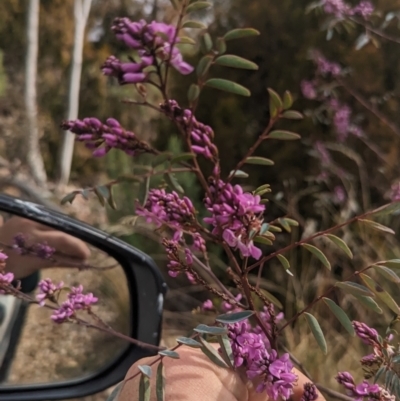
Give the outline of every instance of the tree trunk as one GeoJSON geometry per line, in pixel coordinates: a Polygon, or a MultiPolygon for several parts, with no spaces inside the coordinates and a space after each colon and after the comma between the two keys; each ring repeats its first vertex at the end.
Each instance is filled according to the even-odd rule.
{"type": "MultiPolygon", "coordinates": [[[[74,6],[75,26],[74,44],[73,53],[69,94],[67,119],[72,120],[78,118],[79,104],[79,97],[81,77],[82,67],[82,57],[85,35],[85,29],[92,1],[93,0],[75,0],[74,6]]],[[[66,185],[69,180],[73,154],[75,135],[70,132],[65,132],[63,140],[60,158],[59,173],[59,185],[66,185]]]]}
{"type": "Polygon", "coordinates": [[[25,102],[28,127],[27,144],[27,162],[34,180],[40,187],[46,187],[47,179],[42,156],[40,151],[39,140],[39,131],[37,113],[37,99],[36,84],[37,74],[39,23],[39,0],[29,0],[28,12],[27,41],[26,73],[25,76],[25,102]]]}

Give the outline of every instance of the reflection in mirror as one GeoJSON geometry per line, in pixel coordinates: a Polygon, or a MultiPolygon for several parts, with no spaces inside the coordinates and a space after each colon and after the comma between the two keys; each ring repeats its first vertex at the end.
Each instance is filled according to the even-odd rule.
{"type": "MultiPolygon", "coordinates": [[[[131,322],[129,291],[124,271],[117,261],[104,252],[62,232],[16,216],[8,216],[0,227],[0,249],[7,257],[5,271],[14,273],[15,278],[14,285],[19,286],[24,298],[43,302],[44,307],[16,298],[12,295],[0,294],[0,380],[2,386],[62,382],[80,378],[96,373],[114,361],[130,345],[125,341],[109,333],[113,330],[129,336],[131,322]],[[90,327],[92,324],[102,327],[103,331],[90,327]],[[48,278],[52,281],[47,282],[40,281],[48,278]],[[75,311],[71,313],[71,302],[75,311]]],[[[7,273],[0,276],[3,280],[8,278],[7,273]]]]}

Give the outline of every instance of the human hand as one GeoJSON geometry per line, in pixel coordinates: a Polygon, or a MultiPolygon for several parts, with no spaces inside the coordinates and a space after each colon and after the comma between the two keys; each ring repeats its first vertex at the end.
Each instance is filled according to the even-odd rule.
{"type": "Polygon", "coordinates": [[[56,267],[74,267],[82,263],[90,257],[90,250],[84,242],[74,237],[63,232],[24,218],[14,216],[3,224],[3,220],[0,216],[0,247],[1,251],[9,256],[6,262],[6,272],[13,272],[15,279],[21,279],[30,275],[41,268],[56,267]],[[54,256],[49,259],[42,259],[35,255],[26,254],[22,255],[15,249],[11,248],[14,243],[14,237],[21,232],[26,238],[26,242],[27,246],[45,243],[56,250],[54,256]]]}
{"type": "MultiPolygon", "coordinates": [[[[214,364],[199,350],[181,346],[179,350],[180,359],[163,358],[163,362],[165,369],[165,380],[166,384],[165,395],[165,401],[268,401],[268,396],[264,393],[256,393],[250,382],[243,380],[238,372],[222,368],[214,364]]],[[[133,365],[128,372],[121,392],[117,401],[130,401],[138,399],[140,374],[131,380],[130,378],[138,372],[138,365],[149,365],[158,357],[151,357],[142,359],[133,365]]],[[[303,394],[304,384],[311,381],[299,371],[294,369],[295,374],[299,376],[292,397],[292,401],[300,401],[303,394]]],[[[151,396],[150,401],[156,401],[155,384],[156,380],[155,375],[158,363],[152,365],[153,376],[150,380],[151,388],[151,396]]],[[[316,401],[325,401],[324,397],[319,393],[316,401]]]]}

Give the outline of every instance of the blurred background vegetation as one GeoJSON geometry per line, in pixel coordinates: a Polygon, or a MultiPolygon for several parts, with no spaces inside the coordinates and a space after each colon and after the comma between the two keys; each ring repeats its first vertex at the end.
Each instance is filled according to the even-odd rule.
{"type": "MultiPolygon", "coordinates": [[[[196,118],[214,128],[222,160],[222,173],[228,173],[255,140],[269,119],[267,86],[281,93],[289,89],[295,98],[294,108],[302,112],[318,105],[301,97],[300,82],[313,76],[314,67],[308,56],[311,49],[321,49],[326,57],[352,68],[350,84],[395,124],[400,125],[400,56],[399,45],[383,41],[379,47],[369,44],[358,51],[353,46],[360,31],[338,33],[328,42],[321,28],[322,16],[304,12],[310,0],[215,0],[213,9],[200,16],[209,26],[210,35],[217,37],[236,27],[254,27],[262,33],[259,37],[229,43],[228,51],[256,62],[261,67],[255,72],[215,68],[213,74],[238,82],[251,90],[252,98],[242,98],[207,88],[202,94],[196,118]]],[[[136,162],[124,154],[112,151],[103,159],[94,159],[82,144],[75,145],[70,184],[64,188],[57,187],[62,132],[59,125],[66,116],[74,31],[74,0],[40,0],[39,51],[37,80],[40,147],[48,178],[46,192],[34,184],[27,163],[26,139],[29,134],[24,101],[27,13],[27,0],[3,0],[0,21],[0,182],[3,191],[9,191],[12,178],[29,186],[29,194],[50,193],[45,197],[55,203],[70,190],[104,183],[123,174],[133,174],[136,162]]],[[[389,187],[399,176],[399,137],[353,98],[344,92],[340,95],[360,118],[362,128],[380,155],[356,137],[351,137],[332,154],[335,164],[342,167],[341,174],[331,173],[328,180],[319,180],[321,165],[314,146],[317,140],[335,144],[336,137],[331,125],[316,123],[309,117],[299,122],[283,123],[282,127],[301,134],[302,142],[266,141],[256,153],[272,159],[276,164],[271,167],[250,166],[247,171],[253,176],[249,189],[265,183],[270,183],[273,191],[267,210],[268,221],[286,214],[299,220],[300,226],[290,233],[277,235],[276,247],[336,224],[388,200],[389,187]],[[345,198],[338,201],[334,190],[339,186],[345,186],[345,198]]],[[[100,66],[111,53],[123,58],[127,54],[108,29],[116,16],[173,21],[173,13],[168,0],[93,0],[85,35],[80,95],[79,118],[94,116],[102,120],[112,116],[143,139],[152,141],[158,149],[178,152],[184,149],[173,126],[155,112],[120,102],[132,92],[131,86],[121,87],[101,74],[100,66]]],[[[400,254],[395,236],[391,239],[358,226],[351,226],[340,232],[356,255],[351,263],[326,243],[319,244],[332,262],[333,275],[323,271],[318,262],[298,250],[287,255],[297,280],[291,279],[273,262],[264,271],[261,285],[277,297],[289,317],[304,304],[322,293],[333,281],[375,260],[393,257],[400,254]]],[[[333,377],[337,369],[357,367],[357,359],[366,352],[358,342],[350,341],[321,305],[319,314],[325,318],[323,327],[332,345],[327,361],[318,351],[302,322],[292,326],[286,331],[288,346],[319,382],[335,387],[333,377]],[[327,368],[320,369],[322,362],[328,362],[327,368]],[[351,347],[354,352],[344,352],[351,347]]],[[[142,187],[126,183],[116,189],[117,210],[103,209],[94,198],[87,202],[81,199],[65,210],[84,220],[122,235],[120,219],[134,213],[134,200],[141,196],[142,187]]],[[[180,291],[175,283],[171,283],[172,290],[166,314],[167,328],[173,334],[179,329],[189,330],[194,318],[192,311],[205,297],[197,289],[179,281],[180,291]],[[173,311],[181,311],[179,318],[173,311]]],[[[386,309],[383,315],[368,316],[350,297],[337,293],[332,296],[349,308],[351,316],[381,328],[387,327],[392,315],[386,309]]],[[[152,255],[162,269],[165,259],[156,243],[143,238],[144,228],[137,227],[124,234],[124,239],[152,255]]],[[[187,86],[194,81],[192,77],[173,76],[170,91],[180,104],[185,105],[187,86]]],[[[188,194],[196,199],[201,214],[201,191],[191,176],[180,176],[181,183],[188,194]]],[[[398,0],[375,0],[374,5],[384,12],[395,9],[398,0]]],[[[196,46],[186,49],[185,58],[194,66],[201,56],[196,46]]],[[[388,29],[394,36],[400,33],[394,24],[388,29]]],[[[392,294],[398,292],[395,284],[386,284],[392,294]]],[[[396,219],[386,222],[396,229],[400,223],[396,219]]],[[[224,260],[215,264],[217,270],[226,268],[224,260]]]]}

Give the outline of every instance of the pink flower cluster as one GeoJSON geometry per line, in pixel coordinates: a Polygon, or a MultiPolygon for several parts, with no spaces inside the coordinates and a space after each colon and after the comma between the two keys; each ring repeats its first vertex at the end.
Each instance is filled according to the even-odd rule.
{"type": "Polygon", "coordinates": [[[318,394],[316,386],[313,383],[309,382],[309,383],[304,384],[304,391],[300,401],[314,401],[318,398],[318,394]]]}
{"type": "Polygon", "coordinates": [[[105,124],[96,118],[92,117],[81,120],[64,121],[61,126],[64,130],[70,131],[77,135],[76,141],[85,142],[85,147],[92,149],[97,149],[93,152],[93,156],[98,157],[104,156],[110,149],[114,148],[122,150],[127,154],[133,156],[142,153],[152,153],[153,151],[148,144],[139,140],[133,132],[125,130],[118,121],[112,118],[107,119],[105,124]]]}
{"type": "Polygon", "coordinates": [[[51,319],[56,323],[63,323],[67,321],[79,310],[90,310],[91,306],[97,302],[98,298],[91,293],[83,294],[83,286],[79,285],[78,287],[72,287],[68,295],[68,299],[62,303],[58,309],[53,312],[51,319]]]}
{"type": "Polygon", "coordinates": [[[121,63],[117,58],[108,59],[102,68],[105,75],[109,75],[116,76],[121,84],[142,82],[147,79],[147,75],[143,70],[150,65],[157,65],[156,58],[160,59],[162,62],[171,64],[178,72],[185,75],[193,72],[193,67],[183,61],[183,56],[175,44],[179,39],[177,36],[176,28],[172,25],[154,21],[149,23],[143,20],[135,23],[128,18],[115,18],[112,29],[118,39],[125,43],[126,46],[137,51],[140,58],[140,62],[121,63]]]}
{"type": "Polygon", "coordinates": [[[246,371],[247,376],[250,380],[257,379],[257,383],[256,392],[266,392],[270,398],[276,401],[281,397],[286,400],[292,395],[297,376],[292,372],[293,366],[287,353],[279,357],[275,349],[273,350],[262,335],[254,332],[248,322],[241,322],[228,325],[228,336],[230,340],[233,354],[235,367],[244,367],[246,371]]]}
{"type": "Polygon", "coordinates": [[[314,57],[314,62],[316,63],[317,69],[317,73],[323,76],[331,75],[331,76],[335,77],[340,75],[342,71],[341,67],[338,63],[332,62],[327,59],[319,53],[316,53],[314,57]]]}
{"type": "Polygon", "coordinates": [[[39,305],[42,306],[45,304],[45,300],[48,299],[53,302],[55,303],[57,302],[56,295],[58,295],[60,291],[64,286],[64,284],[62,281],[57,284],[54,284],[51,279],[47,278],[40,281],[38,285],[39,290],[39,294],[35,296],[38,302],[39,300],[39,305]]]}
{"type": "Polygon", "coordinates": [[[368,345],[380,347],[380,344],[378,332],[364,323],[356,321],[353,321],[352,324],[356,334],[364,343],[368,345]]]}
{"type": "Polygon", "coordinates": [[[27,245],[27,237],[21,233],[18,233],[14,238],[13,249],[17,251],[19,254],[24,255],[28,254],[43,259],[51,259],[56,251],[56,249],[48,245],[46,242],[42,243],[38,243],[31,245],[27,245]]]}
{"type": "Polygon", "coordinates": [[[260,229],[263,221],[262,214],[266,208],[261,202],[260,196],[243,191],[242,187],[238,185],[233,186],[220,180],[216,180],[210,187],[211,197],[207,196],[205,199],[205,205],[212,216],[204,218],[204,222],[213,226],[213,234],[221,236],[224,240],[231,248],[238,249],[244,257],[250,256],[256,259],[260,258],[262,253],[260,249],[255,246],[252,238],[260,229]]]}
{"type": "Polygon", "coordinates": [[[354,401],[363,401],[364,397],[368,397],[369,400],[379,400],[380,398],[381,389],[378,384],[371,384],[364,380],[361,384],[356,385],[353,376],[348,372],[339,372],[336,378],[339,384],[345,387],[347,395],[348,395],[354,399],[354,401]]]}
{"type": "Polygon", "coordinates": [[[170,119],[178,124],[187,135],[189,135],[192,143],[191,150],[195,153],[203,156],[208,159],[213,159],[217,157],[218,153],[218,149],[212,142],[214,137],[214,133],[211,127],[200,122],[198,122],[190,109],[181,109],[175,100],[169,100],[160,106],[163,111],[170,119]]]}
{"type": "Polygon", "coordinates": [[[354,7],[352,7],[342,0],[323,0],[323,9],[327,14],[331,14],[338,18],[342,18],[354,16],[360,16],[365,19],[367,19],[371,16],[374,11],[374,5],[369,1],[362,0],[361,2],[354,7]]]}
{"type": "Polygon", "coordinates": [[[167,255],[168,259],[168,264],[167,266],[169,270],[168,273],[171,277],[175,278],[182,272],[186,272],[188,276],[189,281],[193,281],[194,278],[188,273],[188,269],[193,263],[193,257],[191,251],[187,248],[185,248],[184,255],[185,260],[181,260],[179,253],[179,244],[177,240],[172,240],[164,239],[163,242],[167,255]]]}

